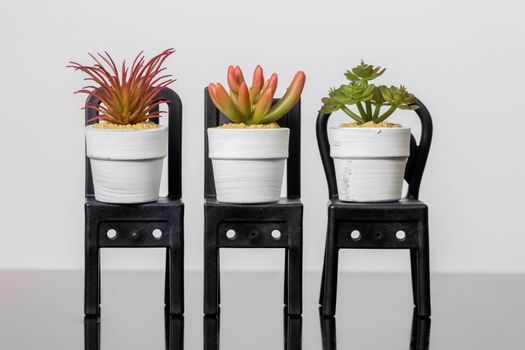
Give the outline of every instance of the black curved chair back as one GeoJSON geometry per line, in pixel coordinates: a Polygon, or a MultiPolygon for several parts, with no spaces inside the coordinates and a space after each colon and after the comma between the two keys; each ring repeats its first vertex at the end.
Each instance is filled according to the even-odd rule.
{"type": "MultiPolygon", "coordinates": [[[[421,181],[428,156],[431,143],[433,129],[432,120],[429,111],[420,100],[416,100],[415,104],[419,106],[415,111],[419,117],[421,124],[421,136],[418,144],[412,134],[410,148],[410,154],[407,163],[404,177],[408,184],[408,190],[406,198],[413,199],[418,199],[421,181]]],[[[328,185],[330,199],[338,199],[338,193],[333,159],[330,156],[330,147],[328,139],[327,126],[329,118],[331,114],[323,114],[319,113],[317,118],[316,129],[317,141],[328,185]]]]}
{"type": "MultiPolygon", "coordinates": [[[[174,199],[180,199],[182,194],[181,175],[182,151],[182,103],[178,94],[168,88],[163,88],[156,97],[159,100],[163,100],[167,101],[168,111],[168,160],[167,164],[168,170],[168,193],[167,198],[174,199]]],[[[98,105],[102,102],[93,96],[89,96],[86,101],[85,115],[86,125],[97,123],[94,121],[88,122],[98,115],[98,111],[91,108],[87,108],[88,105],[98,105]]],[[[88,157],[86,155],[85,197],[92,197],[94,194],[92,175],[90,164],[88,157]]],[[[153,122],[158,123],[158,118],[153,120],[153,122]]]]}
{"type": "MultiPolygon", "coordinates": [[[[287,198],[292,199],[299,199],[301,190],[300,185],[300,131],[301,125],[300,117],[301,113],[300,108],[300,99],[289,112],[276,122],[282,127],[286,127],[290,129],[289,147],[289,156],[287,160],[287,198]]],[[[216,127],[220,125],[231,121],[219,111],[213,103],[208,92],[208,88],[205,88],[205,121],[204,125],[205,145],[204,159],[205,163],[205,198],[216,198],[216,192],[213,174],[212,162],[208,155],[208,143],[207,128],[216,127]]],[[[274,99],[273,104],[277,103],[280,99],[274,99]]]]}

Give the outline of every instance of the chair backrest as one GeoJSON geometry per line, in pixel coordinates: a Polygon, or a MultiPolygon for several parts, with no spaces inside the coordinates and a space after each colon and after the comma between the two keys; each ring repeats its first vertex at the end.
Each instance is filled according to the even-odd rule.
{"type": "MultiPolygon", "coordinates": [[[[415,104],[420,107],[415,110],[421,122],[421,136],[418,144],[411,134],[410,149],[410,154],[407,163],[404,177],[408,184],[407,198],[414,199],[418,199],[420,185],[430,148],[433,129],[431,117],[428,110],[421,101],[416,100],[415,104]]],[[[338,199],[338,193],[333,159],[330,156],[330,147],[328,137],[327,125],[330,114],[323,114],[319,113],[317,119],[316,130],[318,145],[328,185],[330,199],[338,199]]]]}
{"type": "MultiPolygon", "coordinates": [[[[182,103],[178,95],[172,90],[168,88],[163,88],[156,97],[156,99],[167,101],[168,113],[168,154],[167,158],[168,178],[168,193],[167,197],[171,199],[180,199],[182,192],[181,178],[182,142],[182,103]]],[[[86,160],[85,193],[86,197],[92,197],[94,192],[91,168],[87,155],[86,160]]],[[[85,108],[86,125],[95,123],[97,121],[87,122],[98,115],[98,111],[91,108],[85,108]]],[[[89,105],[98,105],[102,102],[93,96],[89,96],[86,101],[86,107],[89,105]]],[[[153,122],[158,123],[158,119],[154,119],[153,122]]]]}
{"type": "MultiPolygon", "coordinates": [[[[300,141],[301,123],[300,116],[301,112],[300,99],[287,114],[276,122],[282,127],[286,127],[290,129],[289,149],[289,156],[287,160],[287,198],[292,199],[299,199],[301,190],[300,181],[300,141]]],[[[207,128],[215,127],[231,121],[219,111],[214,105],[208,92],[208,88],[205,88],[205,121],[204,125],[205,145],[204,155],[205,167],[205,198],[216,198],[216,192],[213,173],[212,162],[208,155],[208,143],[207,128]]],[[[273,104],[277,103],[279,99],[274,99],[273,104]]]]}

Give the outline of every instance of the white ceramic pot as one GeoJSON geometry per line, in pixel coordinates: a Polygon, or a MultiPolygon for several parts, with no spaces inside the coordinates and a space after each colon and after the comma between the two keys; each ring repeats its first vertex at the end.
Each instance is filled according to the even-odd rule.
{"type": "Polygon", "coordinates": [[[212,160],[217,200],[222,202],[246,204],[251,203],[268,203],[278,201],[281,197],[281,190],[285,164],[288,155],[289,133],[289,128],[263,129],[244,129],[208,128],[209,158],[212,160]]]}
{"type": "Polygon", "coordinates": [[[360,202],[381,202],[396,201],[400,199],[402,194],[403,178],[407,159],[410,152],[410,138],[411,132],[410,128],[403,127],[399,128],[329,128],[330,154],[334,160],[339,199],[343,201],[360,202]]]}
{"type": "Polygon", "coordinates": [[[90,159],[96,200],[109,203],[142,203],[155,201],[158,199],[163,160],[167,152],[167,143],[168,135],[166,126],[160,126],[156,128],[140,130],[100,129],[92,126],[86,126],[86,135],[87,155],[90,159]]]}

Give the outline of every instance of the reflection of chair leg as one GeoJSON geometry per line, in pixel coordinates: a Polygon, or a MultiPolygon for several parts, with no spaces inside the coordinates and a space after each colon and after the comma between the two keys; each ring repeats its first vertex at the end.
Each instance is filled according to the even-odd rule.
{"type": "Polygon", "coordinates": [[[417,314],[417,309],[414,309],[412,321],[411,337],[410,344],[410,350],[428,350],[429,348],[430,333],[431,325],[431,319],[428,317],[419,317],[417,314]]]}
{"type": "Polygon", "coordinates": [[[100,350],[100,321],[98,317],[84,317],[84,340],[85,350],[100,350]]]}
{"type": "Polygon", "coordinates": [[[216,232],[216,228],[212,225],[205,223],[204,238],[205,242],[204,263],[204,313],[207,315],[213,315],[217,314],[218,310],[218,257],[219,259],[216,232]]]}
{"type": "Polygon", "coordinates": [[[428,234],[428,230],[425,230],[421,236],[421,241],[417,256],[417,302],[418,316],[424,316],[429,317],[431,314],[430,287],[430,271],[428,234]]]}
{"type": "Polygon", "coordinates": [[[207,316],[204,316],[204,350],[218,350],[220,341],[220,315],[207,316]]]}
{"type": "Polygon", "coordinates": [[[285,332],[284,334],[285,338],[284,350],[300,350],[302,347],[302,316],[285,316],[284,318],[285,332]]]}
{"type": "Polygon", "coordinates": [[[165,319],[166,325],[165,327],[166,331],[166,350],[183,350],[184,346],[184,317],[179,315],[175,316],[171,316],[168,314],[165,319]]]}
{"type": "Polygon", "coordinates": [[[418,293],[417,284],[418,286],[417,278],[418,274],[417,265],[418,258],[417,257],[417,249],[410,249],[411,274],[412,285],[413,299],[414,305],[417,306],[418,304],[418,293]]]}
{"type": "Polygon", "coordinates": [[[283,335],[284,333],[284,350],[288,350],[289,349],[288,344],[289,344],[288,335],[288,327],[289,323],[288,321],[289,319],[288,314],[287,307],[284,307],[283,312],[284,310],[283,320],[283,324],[284,330],[283,335]]]}
{"type": "Polygon", "coordinates": [[[321,331],[322,343],[322,350],[336,350],[337,347],[336,342],[336,324],[335,317],[331,316],[326,316],[328,317],[323,316],[322,311],[322,307],[319,308],[320,320],[321,331]]]}
{"type": "Polygon", "coordinates": [[[336,310],[338,266],[338,251],[336,239],[336,233],[333,229],[334,223],[330,219],[326,241],[326,255],[324,272],[325,274],[324,278],[323,305],[322,311],[324,316],[331,316],[335,315],[336,310]]]}

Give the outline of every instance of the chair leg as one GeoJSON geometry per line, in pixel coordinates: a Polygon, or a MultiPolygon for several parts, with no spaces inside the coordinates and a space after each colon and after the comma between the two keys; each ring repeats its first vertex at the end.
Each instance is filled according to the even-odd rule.
{"type": "Polygon", "coordinates": [[[221,301],[221,285],[220,270],[221,272],[220,265],[220,256],[221,255],[217,254],[217,298],[218,304],[220,307],[221,301]]]}
{"type": "Polygon", "coordinates": [[[288,279],[288,272],[289,274],[288,263],[289,259],[288,258],[288,250],[289,249],[285,248],[284,253],[284,294],[284,305],[287,306],[288,306],[288,288],[289,284],[288,279]]]}
{"type": "Polygon", "coordinates": [[[204,242],[204,315],[216,315],[218,312],[218,272],[218,261],[219,255],[217,243],[217,233],[214,226],[207,223],[205,223],[204,242]]]}
{"type": "Polygon", "coordinates": [[[169,297],[170,277],[170,270],[169,272],[170,266],[170,255],[169,248],[166,248],[166,253],[165,274],[165,293],[164,297],[165,305],[167,308],[167,310],[171,310],[169,308],[169,297]]]}
{"type": "Polygon", "coordinates": [[[99,315],[100,309],[100,270],[99,251],[97,247],[90,243],[86,243],[85,256],[85,283],[84,290],[85,294],[84,307],[85,315],[92,316],[99,315]]]}
{"type": "Polygon", "coordinates": [[[423,317],[427,317],[431,316],[430,286],[430,272],[429,243],[428,232],[426,229],[422,236],[421,243],[417,255],[417,302],[418,300],[417,306],[418,316],[423,317]]]}
{"type": "Polygon", "coordinates": [[[170,256],[169,261],[170,266],[169,269],[169,274],[170,278],[169,283],[169,292],[170,296],[169,305],[170,314],[175,315],[182,315],[184,312],[184,257],[182,253],[183,249],[169,248],[169,252],[170,256]]]}
{"type": "Polygon", "coordinates": [[[322,271],[321,281],[321,285],[319,299],[319,305],[323,305],[324,299],[324,294],[325,278],[326,260],[326,247],[325,249],[322,271]]]}
{"type": "MultiPolygon", "coordinates": [[[[98,271],[97,269],[98,277],[98,305],[100,311],[100,309],[101,301],[101,266],[100,255],[100,251],[98,251],[98,271]]],[[[100,312],[99,310],[99,314],[100,312]]]]}
{"type": "Polygon", "coordinates": [[[413,301],[415,306],[419,305],[418,304],[418,291],[417,286],[418,284],[417,279],[418,273],[417,264],[418,258],[417,249],[410,249],[410,253],[411,273],[412,288],[413,296],[413,301]]]}
{"type": "Polygon", "coordinates": [[[338,266],[338,250],[336,240],[336,233],[333,227],[333,223],[329,222],[329,226],[327,231],[326,246],[326,258],[324,272],[325,272],[323,293],[322,312],[323,316],[334,316],[336,309],[337,290],[338,266]]]}
{"type": "Polygon", "coordinates": [[[288,248],[288,315],[302,315],[302,244],[301,246],[288,248]]]}

